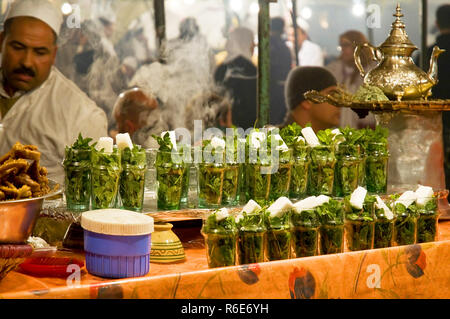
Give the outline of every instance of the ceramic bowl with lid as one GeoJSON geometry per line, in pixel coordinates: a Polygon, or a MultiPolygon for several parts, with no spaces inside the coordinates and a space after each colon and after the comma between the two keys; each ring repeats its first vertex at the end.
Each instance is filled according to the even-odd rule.
{"type": "Polygon", "coordinates": [[[149,271],[150,264],[151,234],[154,230],[154,223],[153,218],[144,214],[126,210],[118,209],[101,209],[84,212],[81,217],[81,225],[84,230],[84,246],[86,262],[86,268],[89,273],[97,276],[111,278],[118,278],[137,277],[146,275],[149,271]]]}

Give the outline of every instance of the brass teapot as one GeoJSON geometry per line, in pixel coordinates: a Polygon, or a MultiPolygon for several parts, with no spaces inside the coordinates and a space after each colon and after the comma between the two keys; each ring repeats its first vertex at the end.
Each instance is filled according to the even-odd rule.
{"type": "Polygon", "coordinates": [[[397,4],[396,12],[393,16],[397,19],[392,23],[392,28],[389,36],[380,47],[375,47],[368,43],[357,45],[354,52],[355,63],[364,79],[364,83],[370,85],[379,87],[390,100],[413,99],[427,99],[431,94],[431,88],[438,82],[437,75],[437,57],[446,50],[439,49],[436,45],[433,49],[428,72],[425,72],[415,65],[411,55],[417,48],[409,39],[406,33],[404,24],[401,18],[403,15],[399,4],[397,4]],[[369,48],[373,56],[374,60],[378,62],[378,65],[370,71],[366,73],[361,63],[361,50],[365,47],[369,48]]]}

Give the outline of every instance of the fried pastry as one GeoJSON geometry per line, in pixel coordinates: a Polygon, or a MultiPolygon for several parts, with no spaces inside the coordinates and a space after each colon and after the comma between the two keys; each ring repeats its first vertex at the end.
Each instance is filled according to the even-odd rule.
{"type": "Polygon", "coordinates": [[[0,166],[0,177],[1,179],[4,175],[5,176],[11,172],[11,169],[15,169],[19,171],[27,170],[30,165],[26,159],[8,159],[8,160],[4,162],[4,164],[0,166]]]}
{"type": "Polygon", "coordinates": [[[41,187],[39,183],[33,180],[30,176],[25,173],[20,173],[22,174],[17,175],[14,177],[14,181],[15,183],[29,186],[32,192],[36,192],[40,191],[41,187]]]}
{"type": "Polygon", "coordinates": [[[49,181],[47,177],[47,169],[40,166],[40,158],[41,154],[36,145],[24,145],[19,142],[13,145],[9,152],[0,157],[0,200],[11,200],[27,198],[38,197],[48,194],[51,190],[49,186],[49,181]]]}
{"type": "Polygon", "coordinates": [[[16,191],[18,192],[17,199],[28,198],[32,197],[32,194],[30,186],[24,185],[16,191]]]}

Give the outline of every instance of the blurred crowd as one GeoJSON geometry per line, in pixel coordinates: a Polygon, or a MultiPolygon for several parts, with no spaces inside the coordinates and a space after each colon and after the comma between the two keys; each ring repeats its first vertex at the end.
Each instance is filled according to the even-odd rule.
{"type": "MultiPolygon", "coordinates": [[[[222,50],[211,48],[202,34],[202,30],[193,16],[180,21],[178,38],[167,40],[162,53],[151,45],[142,25],[135,23],[114,45],[112,39],[115,25],[113,20],[101,16],[97,20],[85,20],[79,28],[69,28],[62,24],[61,39],[55,65],[64,75],[75,83],[106,113],[108,120],[108,132],[113,137],[118,133],[128,131],[136,142],[146,146],[152,146],[153,140],[150,136],[161,131],[184,127],[192,131],[195,119],[202,121],[203,129],[213,126],[222,129],[229,127],[240,127],[244,129],[255,126],[257,110],[257,35],[250,29],[243,26],[233,26],[228,31],[225,45],[222,50]]],[[[273,17],[270,22],[270,125],[283,125],[292,120],[292,110],[298,105],[290,106],[286,100],[286,83],[289,73],[300,67],[310,66],[328,70],[336,80],[336,84],[353,94],[363,82],[353,59],[354,46],[368,41],[362,32],[351,30],[339,36],[337,40],[341,54],[336,58],[325,57],[323,49],[308,36],[308,24],[300,23],[296,30],[281,17],[273,17]]],[[[333,112],[315,112],[324,126],[333,127],[348,125],[357,128],[375,125],[372,114],[361,120],[352,110],[342,110],[330,106],[333,112]]],[[[371,65],[370,56],[365,56],[362,62],[366,68],[371,65]]],[[[303,90],[299,81],[293,89],[299,92],[303,90]]],[[[322,87],[319,83],[310,90],[322,87]]]]}

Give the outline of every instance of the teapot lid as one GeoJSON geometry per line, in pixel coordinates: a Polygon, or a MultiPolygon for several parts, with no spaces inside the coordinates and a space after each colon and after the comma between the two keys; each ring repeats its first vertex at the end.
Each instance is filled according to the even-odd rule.
{"type": "Polygon", "coordinates": [[[396,18],[392,25],[391,31],[389,36],[381,46],[382,47],[392,47],[405,48],[418,49],[410,40],[405,30],[405,24],[400,18],[404,16],[401,12],[400,4],[398,2],[396,9],[396,13],[392,15],[396,18]]]}

